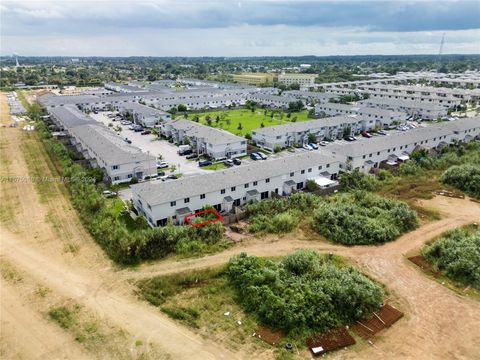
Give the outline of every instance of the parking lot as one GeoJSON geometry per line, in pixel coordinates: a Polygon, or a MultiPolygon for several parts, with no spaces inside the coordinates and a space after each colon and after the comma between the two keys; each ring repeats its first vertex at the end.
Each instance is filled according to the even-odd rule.
{"type": "Polygon", "coordinates": [[[122,130],[118,133],[122,138],[131,140],[133,145],[141,149],[143,152],[148,153],[158,158],[162,155],[162,160],[167,162],[171,166],[175,166],[175,172],[187,175],[202,173],[207,173],[209,170],[204,170],[198,167],[197,162],[188,160],[183,156],[178,155],[178,150],[177,146],[159,138],[153,134],[141,135],[141,132],[137,132],[128,129],[128,126],[123,125],[118,121],[112,121],[112,119],[107,116],[111,112],[102,112],[97,114],[91,113],[90,115],[96,120],[103,123],[107,126],[112,123],[115,128],[120,127],[122,130]]]}

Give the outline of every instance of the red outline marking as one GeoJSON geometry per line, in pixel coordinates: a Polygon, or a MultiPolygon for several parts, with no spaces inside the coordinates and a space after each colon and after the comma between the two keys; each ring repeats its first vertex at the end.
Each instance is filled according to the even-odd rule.
{"type": "Polygon", "coordinates": [[[209,210],[204,210],[199,212],[187,215],[184,218],[185,222],[190,225],[194,227],[204,226],[205,225],[223,220],[224,217],[218,213],[218,211],[214,209],[207,209],[209,210]],[[216,215],[218,217],[215,219],[209,220],[199,223],[192,223],[190,219],[191,217],[195,217],[206,213],[212,213],[216,215]]]}

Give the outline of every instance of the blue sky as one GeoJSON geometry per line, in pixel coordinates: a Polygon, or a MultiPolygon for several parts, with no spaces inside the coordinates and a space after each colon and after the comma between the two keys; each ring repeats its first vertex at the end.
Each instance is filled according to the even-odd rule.
{"type": "Polygon", "coordinates": [[[281,0],[221,1],[208,0],[106,1],[39,1],[5,0],[0,3],[1,19],[1,54],[87,56],[244,56],[394,54],[421,54],[438,53],[441,36],[445,33],[444,53],[480,53],[480,0],[416,1],[389,0],[353,1],[341,0],[323,1],[281,0]]]}

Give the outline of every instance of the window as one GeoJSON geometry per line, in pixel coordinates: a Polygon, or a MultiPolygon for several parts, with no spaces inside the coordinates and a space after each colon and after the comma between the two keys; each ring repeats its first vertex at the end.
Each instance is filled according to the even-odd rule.
{"type": "Polygon", "coordinates": [[[250,187],[249,186],[249,184],[247,183],[243,186],[246,188],[250,187]]]}
{"type": "Polygon", "coordinates": [[[321,164],[318,168],[318,170],[322,170],[323,166],[321,164]]]}
{"type": "Polygon", "coordinates": [[[329,168],[330,166],[330,164],[327,164],[326,167],[329,168]]]}
{"type": "Polygon", "coordinates": [[[270,181],[270,179],[268,178],[264,181],[267,183],[271,182],[270,181]]]}
{"type": "Polygon", "coordinates": [[[293,177],[294,176],[294,172],[291,172],[290,175],[290,177],[293,177]]]}
{"type": "Polygon", "coordinates": [[[309,168],[308,171],[309,173],[312,172],[312,168],[309,168]]]}
{"type": "Polygon", "coordinates": [[[114,179],[115,180],[120,180],[120,177],[119,176],[115,176],[114,179]]]}
{"type": "Polygon", "coordinates": [[[221,192],[221,194],[225,194],[226,190],[224,189],[222,189],[221,192]]]}
{"type": "Polygon", "coordinates": [[[116,170],[120,167],[117,165],[113,165],[112,168],[114,170],[116,170]]]}
{"type": "Polygon", "coordinates": [[[190,201],[190,199],[189,198],[185,198],[184,201],[184,203],[189,203],[190,201]]]}
{"type": "Polygon", "coordinates": [[[151,206],[149,205],[151,204],[147,204],[148,209],[151,210],[152,210],[151,206]]]}
{"type": "Polygon", "coordinates": [[[205,194],[201,194],[200,197],[200,199],[205,199],[206,195],[205,194]]]}
{"type": "Polygon", "coordinates": [[[253,182],[253,186],[255,186],[259,184],[257,183],[259,182],[255,181],[253,182]]]}
{"type": "Polygon", "coordinates": [[[236,187],[231,187],[231,191],[233,192],[236,191],[236,187]]]}
{"type": "Polygon", "coordinates": [[[172,201],[170,204],[171,208],[172,207],[176,206],[176,201],[172,201]]]}
{"type": "Polygon", "coordinates": [[[128,178],[132,178],[132,174],[128,174],[128,178]]]}

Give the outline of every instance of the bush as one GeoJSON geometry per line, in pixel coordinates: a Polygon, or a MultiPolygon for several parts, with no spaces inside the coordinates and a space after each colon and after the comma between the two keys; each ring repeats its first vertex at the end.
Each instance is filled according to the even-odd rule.
{"type": "Polygon", "coordinates": [[[347,324],[366,317],[381,306],[383,298],[383,292],[381,287],[351,267],[344,267],[340,268],[328,259],[308,250],[299,250],[287,256],[279,263],[262,258],[248,256],[243,253],[232,258],[227,267],[227,272],[230,282],[235,289],[240,303],[246,311],[252,313],[264,324],[289,332],[293,330],[297,332],[316,330],[321,331],[347,324]]]}
{"type": "Polygon", "coordinates": [[[443,173],[440,179],[442,183],[453,186],[473,197],[480,197],[480,166],[474,165],[465,164],[463,165],[453,166],[451,167],[443,173]]]}
{"type": "Polygon", "coordinates": [[[449,277],[464,284],[469,284],[480,290],[480,230],[473,232],[463,229],[456,229],[448,233],[433,243],[425,247],[422,252],[426,259],[433,263],[434,268],[440,270],[449,277]]]}
{"type": "Polygon", "coordinates": [[[373,175],[362,173],[357,169],[351,172],[342,174],[340,178],[340,183],[343,190],[355,190],[355,189],[359,190],[374,191],[377,186],[377,181],[373,175]]]}
{"type": "MultiPolygon", "coordinates": [[[[178,251],[183,253],[200,249],[204,251],[206,247],[217,243],[223,238],[224,228],[222,223],[218,222],[199,227],[167,225],[163,227],[151,228],[142,220],[132,222],[134,229],[127,228],[126,223],[119,214],[111,210],[105,199],[101,194],[94,181],[86,181],[92,173],[75,164],[65,146],[53,138],[46,128],[44,122],[38,122],[37,126],[43,143],[48,153],[57,159],[61,166],[62,176],[69,178],[68,187],[73,203],[79,214],[82,221],[98,244],[103,248],[110,258],[119,263],[126,264],[134,264],[144,260],[158,259],[178,251]]],[[[98,174],[93,173],[97,179],[98,174]]]]}
{"type": "Polygon", "coordinates": [[[249,229],[249,231],[254,232],[281,233],[286,233],[291,231],[297,226],[300,219],[300,212],[293,210],[289,210],[289,211],[277,214],[272,217],[265,215],[257,215],[251,218],[249,229]]]}
{"type": "Polygon", "coordinates": [[[330,198],[328,202],[323,203],[314,211],[313,216],[312,226],[317,232],[331,240],[346,245],[371,244],[382,243],[393,240],[403,233],[416,227],[418,223],[416,212],[412,210],[404,203],[398,200],[388,199],[369,193],[358,191],[357,192],[340,194],[330,198]]]}

